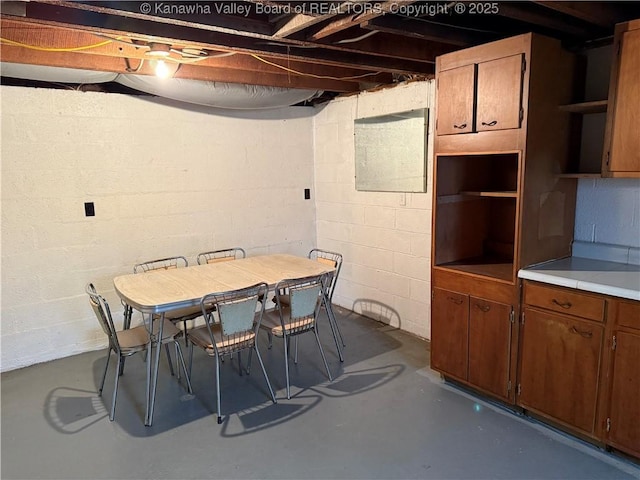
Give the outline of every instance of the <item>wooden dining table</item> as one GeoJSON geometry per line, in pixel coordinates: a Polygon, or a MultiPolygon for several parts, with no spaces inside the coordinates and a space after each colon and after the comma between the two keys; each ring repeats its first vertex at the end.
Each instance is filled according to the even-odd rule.
{"type": "MultiPolygon", "coordinates": [[[[157,339],[162,338],[162,321],[160,321],[160,331],[153,335],[153,321],[164,320],[164,313],[174,310],[198,306],[202,297],[211,293],[220,293],[247,287],[264,281],[271,289],[282,279],[299,278],[327,273],[333,270],[331,266],[308,258],[285,254],[272,254],[250,257],[236,260],[179,268],[161,269],[139,274],[122,275],[114,278],[115,290],[125,304],[140,312],[150,333],[149,352],[149,360],[147,364],[147,389],[145,425],[152,425],[159,364],[160,350],[157,339]]],[[[340,358],[342,362],[342,352],[336,334],[335,319],[330,302],[325,294],[323,301],[340,358]]]]}

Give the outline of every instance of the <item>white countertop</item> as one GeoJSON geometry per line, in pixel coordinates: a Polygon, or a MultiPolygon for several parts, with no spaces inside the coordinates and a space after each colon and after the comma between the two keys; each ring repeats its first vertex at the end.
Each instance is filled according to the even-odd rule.
{"type": "Polygon", "coordinates": [[[520,270],[518,274],[519,278],[537,281],[560,286],[618,297],[640,301],[640,265],[621,263],[577,257],[569,257],[553,261],[520,270]]]}

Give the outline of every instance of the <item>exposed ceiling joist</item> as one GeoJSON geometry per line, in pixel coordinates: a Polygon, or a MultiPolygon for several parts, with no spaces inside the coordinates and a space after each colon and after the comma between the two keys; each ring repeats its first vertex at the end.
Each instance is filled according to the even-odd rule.
{"type": "MultiPolygon", "coordinates": [[[[568,1],[536,1],[535,3],[542,5],[550,9],[601,27],[608,28],[615,24],[629,19],[619,8],[618,2],[568,1]]],[[[628,2],[632,4],[638,2],[628,2]]]]}
{"type": "Polygon", "coordinates": [[[127,61],[134,70],[141,59],[145,59],[139,73],[152,74],[147,56],[151,43],[160,43],[173,50],[167,62],[180,67],[174,75],[185,78],[319,89],[336,94],[433,75],[435,58],[448,52],[518,34],[532,32],[554,37],[573,49],[598,44],[595,40],[611,37],[616,22],[640,18],[640,2],[580,2],[516,1],[491,3],[491,11],[479,12],[478,2],[435,0],[294,0],[202,0],[187,2],[32,0],[28,2],[6,1],[1,3],[2,31],[1,60],[118,72],[126,71],[127,61]],[[103,43],[101,45],[76,51],[74,47],[103,43]],[[33,46],[45,47],[43,51],[34,51],[33,46]]]}
{"type": "Polygon", "coordinates": [[[363,28],[373,30],[399,35],[400,34],[414,38],[449,44],[462,47],[483,43],[495,39],[495,34],[478,33],[466,28],[459,28],[451,27],[425,20],[419,20],[412,18],[380,17],[368,21],[361,25],[363,28]]]}

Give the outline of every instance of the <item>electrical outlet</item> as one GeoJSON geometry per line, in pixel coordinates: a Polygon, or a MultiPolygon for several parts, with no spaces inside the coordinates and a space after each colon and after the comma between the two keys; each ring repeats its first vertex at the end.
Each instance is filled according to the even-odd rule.
{"type": "Polygon", "coordinates": [[[310,198],[310,189],[306,188],[305,190],[304,188],[304,198],[307,200],[311,199],[310,198]]]}
{"type": "Polygon", "coordinates": [[[95,216],[95,212],[94,203],[92,202],[85,202],[84,204],[85,212],[85,216],[87,217],[91,217],[95,216]]]}

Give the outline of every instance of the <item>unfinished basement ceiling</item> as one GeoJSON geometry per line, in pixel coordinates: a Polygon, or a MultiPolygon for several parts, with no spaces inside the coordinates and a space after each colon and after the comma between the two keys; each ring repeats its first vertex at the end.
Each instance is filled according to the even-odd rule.
{"type": "Polygon", "coordinates": [[[503,2],[433,2],[401,0],[379,1],[201,1],[162,2],[124,1],[102,2],[44,0],[25,2],[3,1],[1,5],[2,46],[0,56],[2,62],[60,67],[127,74],[154,75],[155,52],[161,50],[174,78],[324,91],[317,101],[339,94],[349,93],[410,79],[428,78],[433,76],[436,56],[455,50],[527,32],[536,32],[562,40],[567,48],[578,49],[600,44],[611,38],[616,23],[640,17],[640,4],[636,2],[562,2],[540,1],[503,2]]]}

